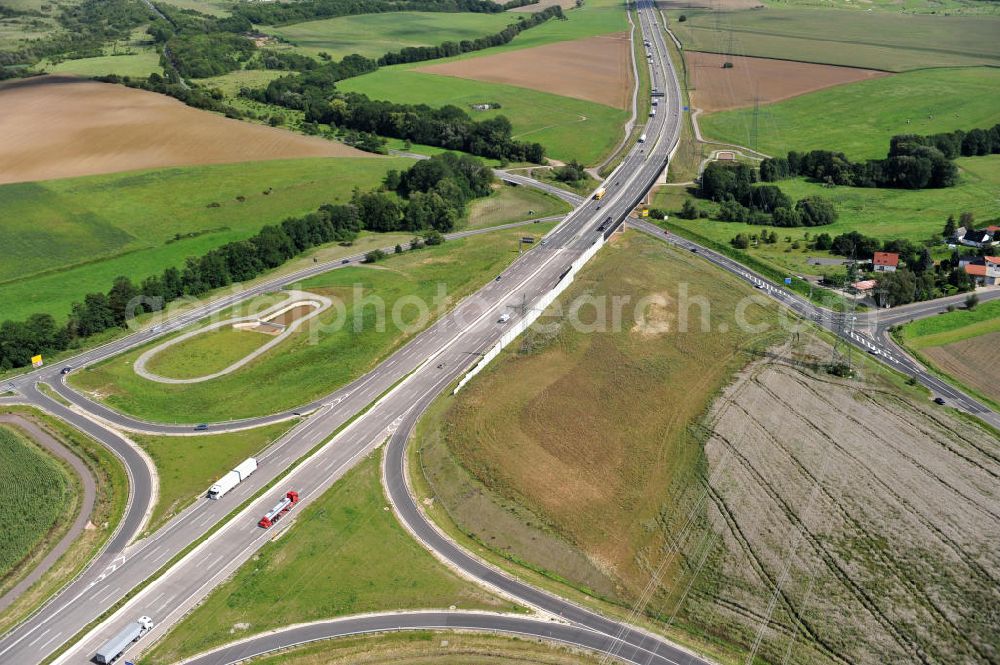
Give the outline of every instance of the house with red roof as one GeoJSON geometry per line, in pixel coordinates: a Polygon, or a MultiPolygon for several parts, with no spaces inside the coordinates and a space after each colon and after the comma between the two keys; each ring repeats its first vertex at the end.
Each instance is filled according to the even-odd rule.
{"type": "Polygon", "coordinates": [[[977,285],[982,286],[990,286],[1000,284],[1000,257],[982,257],[967,261],[962,262],[965,272],[973,278],[977,285]]]}
{"type": "Polygon", "coordinates": [[[874,271],[879,272],[895,272],[899,263],[899,254],[890,252],[875,252],[872,261],[874,271]]]}

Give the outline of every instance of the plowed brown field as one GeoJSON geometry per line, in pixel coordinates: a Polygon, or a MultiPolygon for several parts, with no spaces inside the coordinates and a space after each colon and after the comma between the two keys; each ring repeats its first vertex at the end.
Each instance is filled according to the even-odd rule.
{"type": "Polygon", "coordinates": [[[967,385],[971,386],[996,401],[1000,402],[1000,332],[987,334],[941,346],[924,348],[919,351],[931,360],[937,368],[967,385]]]}
{"type": "Polygon", "coordinates": [[[0,87],[0,183],[40,180],[159,167],[308,157],[363,156],[368,154],[325,139],[302,136],[288,131],[241,122],[187,106],[167,96],[121,86],[65,77],[45,76],[8,83],[0,87]]]}
{"type": "Polygon", "coordinates": [[[622,109],[628,108],[632,81],[629,51],[630,45],[627,33],[616,33],[474,58],[421,67],[417,71],[469,79],[507,84],[595,102],[622,109]]]}
{"type": "Polygon", "coordinates": [[[754,105],[755,97],[762,103],[770,103],[837,85],[886,76],[885,72],[864,69],[760,58],[733,56],[688,51],[685,55],[690,79],[692,100],[695,107],[710,112],[754,105]],[[722,69],[726,60],[734,63],[732,68],[722,69]]]}

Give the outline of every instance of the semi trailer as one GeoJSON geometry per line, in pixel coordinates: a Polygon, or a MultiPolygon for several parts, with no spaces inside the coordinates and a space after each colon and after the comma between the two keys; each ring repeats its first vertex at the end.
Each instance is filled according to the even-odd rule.
{"type": "Polygon", "coordinates": [[[112,663],[118,659],[127,647],[136,642],[153,628],[153,620],[147,616],[142,616],[125,627],[116,635],[102,646],[95,655],[94,660],[103,665],[112,663]]]}
{"type": "Polygon", "coordinates": [[[288,491],[284,498],[262,517],[258,524],[262,528],[269,528],[291,510],[299,500],[299,494],[295,491],[288,491]]]}
{"type": "Polygon", "coordinates": [[[208,490],[207,498],[214,499],[219,499],[238,485],[245,480],[257,470],[257,463],[255,458],[248,458],[242,462],[224,476],[208,490]]]}

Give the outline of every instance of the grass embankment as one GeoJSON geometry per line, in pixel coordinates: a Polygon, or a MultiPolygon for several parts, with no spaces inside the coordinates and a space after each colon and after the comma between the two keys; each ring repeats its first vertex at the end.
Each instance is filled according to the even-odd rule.
{"type": "Polygon", "coordinates": [[[992,301],[978,305],[975,309],[957,310],[903,325],[895,335],[897,340],[905,346],[927,365],[941,374],[947,379],[989,404],[995,409],[1000,409],[1000,333],[1000,302],[992,301]]]}
{"type": "Polygon", "coordinates": [[[716,14],[705,10],[680,9],[670,11],[673,30],[687,50],[776,58],[895,71],[904,71],[929,67],[1000,64],[1000,43],[995,39],[1000,26],[1000,16],[938,16],[801,7],[773,7],[716,14]],[[686,22],[675,21],[680,14],[687,14],[686,22]]]}
{"type": "Polygon", "coordinates": [[[562,645],[525,638],[473,633],[418,631],[408,631],[374,636],[346,637],[296,649],[256,660],[256,665],[386,665],[404,663],[411,665],[548,665],[580,665],[615,664],[621,661],[562,645]]]}
{"type": "MultiPolygon", "coordinates": [[[[418,429],[419,465],[428,480],[436,517],[455,521],[460,529],[489,550],[624,607],[630,607],[655,573],[661,581],[643,609],[649,617],[670,616],[669,589],[683,578],[680,563],[658,571],[659,553],[677,534],[688,509],[696,521],[705,516],[680,499],[700,486],[700,473],[705,464],[696,423],[719,391],[759,348],[785,334],[774,329],[776,310],[748,302],[747,321],[770,323],[772,331],[746,333],[737,326],[736,306],[754,291],[685,252],[678,252],[646,236],[627,234],[600,252],[559,302],[565,306],[581,295],[607,300],[607,321],[615,320],[613,297],[629,297],[617,327],[588,333],[560,317],[545,315],[540,322],[553,325],[552,333],[529,332],[457,395],[439,398],[418,429]],[[648,296],[665,298],[634,314],[633,306],[648,296]]],[[[586,306],[579,319],[592,323],[593,308],[586,306]]]]}
{"type": "Polygon", "coordinates": [[[500,31],[518,19],[516,14],[451,13],[431,12],[391,12],[348,16],[297,23],[285,26],[260,26],[261,32],[278,36],[290,43],[298,53],[318,58],[318,53],[325,52],[337,61],[352,53],[375,59],[384,54],[408,47],[433,46],[449,41],[471,40],[500,31]]]}
{"type": "MultiPolygon", "coordinates": [[[[620,138],[620,128],[628,117],[628,112],[605,105],[504,84],[492,83],[419,72],[414,69],[424,63],[416,63],[382,68],[373,73],[338,82],[338,89],[348,92],[361,92],[374,99],[413,104],[426,104],[437,107],[451,104],[470,111],[474,119],[481,120],[503,115],[511,121],[514,139],[542,143],[549,157],[563,161],[574,159],[586,164],[594,164],[614,148],[620,138]],[[501,109],[471,112],[472,104],[500,102],[501,109]]],[[[479,53],[495,53],[493,49],[479,53]]]]}
{"type": "Polygon", "coordinates": [[[0,497],[0,523],[4,523],[6,536],[0,542],[0,593],[4,592],[30,571],[65,534],[80,508],[82,490],[80,481],[70,469],[13,426],[0,423],[0,497]]]}
{"type": "Polygon", "coordinates": [[[107,291],[116,275],[127,275],[136,282],[171,265],[182,267],[186,256],[198,255],[227,242],[249,237],[266,224],[278,223],[288,216],[307,213],[326,203],[348,201],[355,186],[365,189],[378,185],[387,170],[407,168],[411,159],[335,158],[284,160],[163,169],[0,186],[0,244],[5,247],[5,260],[0,268],[0,302],[4,303],[4,318],[21,319],[35,312],[50,312],[59,319],[68,316],[71,303],[90,292],[107,291]]]}
{"type": "MultiPolygon", "coordinates": [[[[0,633],[4,632],[22,619],[78,573],[115,530],[124,512],[128,496],[128,481],[124,467],[115,455],[99,444],[61,421],[28,407],[8,407],[3,412],[16,413],[33,420],[69,448],[88,466],[96,481],[95,506],[90,520],[95,528],[85,530],[70,549],[33,585],[10,605],[0,617],[0,633]]],[[[23,480],[19,477],[17,487],[23,488],[18,496],[12,497],[13,505],[24,504],[23,480]]],[[[6,457],[3,468],[7,467],[6,457]]]]}
{"type": "Polygon", "coordinates": [[[222,476],[246,458],[255,456],[290,430],[298,421],[294,420],[248,430],[207,436],[160,436],[136,434],[131,437],[152,457],[156,467],[159,483],[158,499],[146,528],[146,533],[152,533],[201,495],[222,476]]]}
{"type": "MultiPolygon", "coordinates": [[[[678,188],[661,188],[654,202],[671,212],[669,225],[696,239],[703,239],[728,247],[731,239],[739,233],[752,234],[774,231],[779,235],[779,242],[734,251],[762,262],[782,274],[823,274],[829,272],[843,273],[843,267],[808,265],[809,258],[843,259],[828,252],[809,249],[806,234],[811,238],[822,232],[835,236],[852,230],[885,240],[899,238],[921,243],[931,240],[939,244],[931,247],[933,257],[939,259],[951,255],[941,235],[946,217],[966,211],[973,212],[978,220],[988,220],[1000,215],[995,195],[1000,187],[1000,155],[956,159],[961,172],[960,183],[953,188],[918,190],[828,187],[801,179],[793,179],[775,183],[794,200],[815,194],[833,200],[840,218],[833,224],[821,227],[781,228],[705,219],[685,220],[676,216],[685,198],[693,198],[678,188]]],[[[693,199],[698,206],[715,214],[718,206],[703,200],[693,199]]]]}
{"type": "MultiPolygon", "coordinates": [[[[758,124],[758,149],[767,154],[783,155],[790,150],[804,151],[822,149],[844,152],[851,159],[885,158],[892,135],[912,133],[924,135],[959,129],[988,128],[1000,121],[996,92],[1000,85],[1000,69],[984,67],[957,69],[930,69],[838,86],[760,107],[758,124]]],[[[747,108],[698,116],[704,138],[749,145],[754,109],[747,108]]]]}
{"type": "Polygon", "coordinates": [[[195,336],[186,341],[167,348],[151,357],[146,366],[148,370],[160,376],[178,379],[195,378],[208,375],[223,370],[274,339],[272,335],[253,330],[235,329],[231,326],[226,326],[195,336]]]}
{"type": "Polygon", "coordinates": [[[293,528],[265,546],[172,631],[145,657],[149,664],[168,663],[246,635],[301,622],[365,612],[420,608],[448,608],[508,610],[515,609],[454,575],[415,542],[396,520],[381,489],[380,451],[363,460],[315,502],[296,515],[293,528]]]}
{"type": "MultiPolygon", "coordinates": [[[[427,305],[431,317],[439,315],[439,284],[451,303],[469,294],[491,279],[517,256],[517,241],[526,231],[516,228],[450,241],[442,245],[392,256],[375,266],[354,266],[336,270],[293,286],[325,295],[343,303],[311,319],[279,345],[233,373],[203,383],[172,385],[148,381],[134,374],[132,363],[147,346],[70,375],[71,382],[82,390],[100,395],[110,406],[140,417],[160,421],[207,422],[265,414],[300,405],[338,388],[366,372],[423,326],[417,321],[421,314],[415,307],[402,307],[394,318],[393,312],[396,301],[416,298],[427,305]],[[371,297],[385,302],[384,317],[380,317],[371,297]]],[[[548,231],[552,224],[531,226],[533,233],[548,231]]]]}
{"type": "MultiPolygon", "coordinates": [[[[545,217],[569,212],[572,208],[562,200],[533,189],[521,186],[500,185],[491,196],[474,201],[469,207],[468,219],[463,228],[473,229],[494,226],[528,219],[545,217]]],[[[525,233],[534,231],[530,228],[526,228],[525,233]]]]}

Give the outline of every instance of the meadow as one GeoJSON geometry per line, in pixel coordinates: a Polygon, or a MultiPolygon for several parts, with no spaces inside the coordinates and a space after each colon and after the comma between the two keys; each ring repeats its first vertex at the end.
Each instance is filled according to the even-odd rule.
{"type": "Polygon", "coordinates": [[[990,301],[982,304],[971,310],[958,310],[923,319],[904,325],[900,330],[899,338],[909,347],[917,349],[954,343],[989,333],[1000,332],[1000,301],[990,301]]]}
{"type": "MultiPolygon", "coordinates": [[[[961,158],[955,161],[962,171],[958,186],[941,189],[913,190],[828,187],[798,178],[775,183],[794,200],[813,195],[823,196],[834,202],[839,216],[834,224],[821,227],[780,228],[705,219],[685,220],[672,213],[669,223],[672,227],[726,246],[737,233],[758,234],[765,230],[778,232],[779,243],[748,248],[744,253],[765,262],[780,271],[792,274],[821,274],[825,271],[839,272],[843,269],[808,265],[809,257],[836,258],[828,252],[808,249],[806,234],[829,233],[832,237],[852,230],[885,240],[903,238],[919,243],[932,239],[939,244],[933,250],[938,258],[950,254],[940,235],[947,217],[969,211],[980,221],[996,218],[1000,213],[1000,154],[985,157],[961,158]]],[[[676,214],[687,195],[676,188],[662,188],[655,202],[676,214]]],[[[696,205],[715,214],[716,205],[696,198],[696,205]]]]}
{"type": "Polygon", "coordinates": [[[199,255],[222,244],[251,236],[263,226],[315,210],[321,204],[348,201],[355,186],[367,189],[377,185],[387,170],[407,168],[411,159],[334,158],[267,161],[172,168],[0,186],[0,217],[6,221],[0,229],[0,242],[5,248],[5,259],[0,268],[0,298],[4,318],[20,319],[39,311],[52,313],[59,321],[69,314],[70,305],[90,292],[107,290],[115,276],[126,275],[136,282],[171,265],[181,267],[186,256],[199,255]]]}
{"type": "Polygon", "coordinates": [[[157,501],[144,532],[150,534],[205,493],[212,484],[246,458],[256,455],[291,429],[298,421],[287,421],[243,431],[201,436],[163,436],[136,434],[131,437],[154,461],[159,482],[157,501]]]}
{"type": "Polygon", "coordinates": [[[149,359],[146,368],[151,372],[163,377],[179,379],[185,379],[201,377],[223,370],[274,339],[271,335],[252,330],[236,329],[231,326],[224,327],[198,335],[182,343],[166,348],[149,359]]]}
{"type": "Polygon", "coordinates": [[[630,113],[604,105],[503,84],[477,81],[414,71],[415,65],[399,65],[380,69],[373,73],[339,82],[338,87],[342,91],[363,93],[374,99],[437,106],[452,104],[464,109],[478,120],[504,115],[512,122],[514,139],[542,143],[549,157],[563,161],[574,159],[586,164],[594,164],[613,149],[620,139],[620,129],[630,113]],[[487,111],[471,111],[471,104],[498,102],[503,108],[487,111]]]}
{"type": "Polygon", "coordinates": [[[111,75],[126,76],[136,78],[144,78],[153,73],[163,74],[159,56],[153,49],[147,49],[129,53],[125,53],[117,55],[105,55],[86,58],[67,60],[54,64],[47,64],[43,66],[44,72],[49,74],[70,75],[85,77],[93,77],[111,75]]]}
{"type": "MultiPolygon", "coordinates": [[[[850,159],[883,158],[888,151],[889,140],[893,135],[911,133],[924,135],[959,129],[988,128],[1000,121],[997,91],[1000,87],[1000,69],[975,67],[954,69],[928,69],[835,87],[760,107],[758,123],[758,149],[769,155],[782,155],[791,150],[803,151],[822,149],[844,152],[850,159]]],[[[745,108],[698,117],[698,121],[705,138],[749,146],[753,117],[753,108],[745,108]]]]}
{"type": "Polygon", "coordinates": [[[220,586],[151,650],[144,660],[152,665],[176,662],[182,658],[237,638],[290,624],[358,613],[415,608],[512,609],[509,605],[451,573],[409,535],[386,507],[387,503],[381,487],[380,452],[376,452],[359,463],[311,505],[293,514],[296,523],[279,538],[265,545],[225,583],[220,586]]]}
{"type": "Polygon", "coordinates": [[[30,559],[36,563],[47,550],[55,544],[75,517],[74,512],[80,509],[74,492],[79,491],[79,483],[67,468],[19,431],[11,427],[0,425],[0,496],[0,519],[4,525],[5,536],[0,541],[0,589],[5,589],[27,572],[23,564],[30,559]],[[25,495],[25,488],[30,488],[30,510],[25,495]]]}
{"type": "Polygon", "coordinates": [[[528,219],[567,213],[572,209],[566,202],[533,189],[521,186],[502,185],[491,196],[474,201],[469,205],[468,216],[463,228],[483,228],[528,219]]]}
{"type": "Polygon", "coordinates": [[[294,46],[297,52],[314,57],[324,51],[337,61],[350,54],[356,54],[375,59],[386,53],[408,47],[434,46],[447,41],[469,40],[498,32],[517,20],[517,15],[505,14],[418,12],[389,12],[374,14],[366,14],[297,23],[285,26],[259,26],[262,32],[280,37],[294,46]]]}
{"type": "Polygon", "coordinates": [[[1000,42],[995,38],[1000,26],[999,16],[948,16],[856,11],[838,9],[782,6],[760,9],[715,13],[703,10],[673,10],[669,12],[671,28],[687,50],[776,58],[893,71],[904,71],[929,67],[938,67],[1000,64],[1000,42]],[[677,20],[680,14],[688,16],[684,23],[677,20]]]}
{"type": "MultiPolygon", "coordinates": [[[[275,348],[234,372],[206,382],[183,385],[160,384],[138,377],[132,369],[132,363],[146,348],[140,348],[70,375],[70,381],[81,390],[96,393],[109,405],[142,418],[168,422],[208,422],[266,414],[304,404],[334,390],[366,372],[416,333],[417,324],[407,331],[399,330],[389,320],[380,331],[374,307],[355,300],[356,294],[379,297],[385,300],[387,317],[397,299],[417,297],[431,306],[431,314],[436,316],[438,289],[442,284],[451,303],[471,293],[498,273],[517,257],[517,241],[526,231],[517,228],[449,241],[442,245],[391,256],[374,266],[354,266],[338,269],[293,286],[343,301],[346,319],[336,324],[341,315],[336,305],[313,319],[275,348]],[[361,329],[355,330],[357,320],[361,329]]],[[[553,227],[551,223],[531,226],[532,233],[541,233],[553,227]]],[[[417,314],[408,308],[401,322],[410,325],[417,314]]]]}

